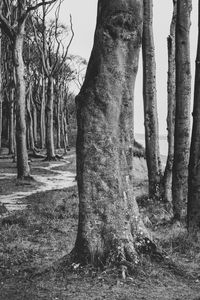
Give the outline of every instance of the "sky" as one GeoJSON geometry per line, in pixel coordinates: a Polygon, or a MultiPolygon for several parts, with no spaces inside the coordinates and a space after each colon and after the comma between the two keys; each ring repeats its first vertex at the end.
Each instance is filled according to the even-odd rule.
{"type": "MultiPolygon", "coordinates": [[[[169,33],[169,29],[172,13],[172,0],[154,0],[154,37],[157,72],[157,101],[158,107],[159,129],[159,134],[167,134],[166,128],[167,106],[167,37],[169,33]]],[[[93,44],[94,33],[96,24],[97,0],[64,0],[61,11],[61,20],[67,24],[69,21],[69,14],[71,13],[73,20],[73,27],[75,34],[75,36],[69,51],[72,54],[80,55],[88,60],[89,59],[93,44]]],[[[134,102],[135,100],[135,133],[144,133],[143,103],[142,92],[142,62],[140,56],[140,61],[138,73],[136,81],[134,102]]],[[[193,8],[191,16],[192,23],[190,32],[191,50],[192,87],[193,90],[194,73],[197,42],[197,4],[197,0],[193,1],[193,8]]],[[[192,93],[192,103],[193,101],[193,92],[192,93]]]]}

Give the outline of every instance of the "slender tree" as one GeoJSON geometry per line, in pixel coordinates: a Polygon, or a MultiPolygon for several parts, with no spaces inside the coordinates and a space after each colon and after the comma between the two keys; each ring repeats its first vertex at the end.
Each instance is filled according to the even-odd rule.
{"type": "MultiPolygon", "coordinates": [[[[4,114],[3,118],[4,120],[4,125],[7,118],[8,140],[9,155],[10,154],[14,154],[15,150],[14,136],[15,126],[14,127],[15,121],[15,111],[14,107],[15,89],[15,73],[12,51],[13,53],[12,47],[12,43],[8,37],[2,32],[2,81],[3,85],[2,88],[4,104],[4,107],[6,107],[7,115],[4,114]]],[[[5,129],[4,127],[4,131],[5,133],[5,129]]]]}
{"type": "Polygon", "coordinates": [[[166,165],[163,179],[164,185],[163,198],[165,202],[172,202],[172,171],[174,155],[174,136],[175,118],[176,96],[176,88],[175,57],[175,34],[176,24],[177,4],[177,0],[173,0],[173,14],[171,23],[170,28],[170,33],[167,39],[168,57],[168,89],[167,93],[168,99],[167,98],[168,104],[167,126],[168,134],[168,153],[166,165]]]}
{"type": "Polygon", "coordinates": [[[143,65],[143,90],[144,112],[145,136],[146,154],[147,166],[148,170],[149,188],[149,196],[151,197],[160,196],[161,167],[159,148],[158,120],[157,111],[157,103],[156,80],[156,72],[155,53],[153,33],[153,0],[143,0],[144,10],[143,36],[142,43],[143,65]]]}
{"type": "Polygon", "coordinates": [[[188,228],[190,235],[199,236],[200,228],[200,167],[199,163],[200,159],[200,83],[200,24],[200,1],[198,1],[198,43],[196,61],[195,85],[194,92],[194,96],[193,119],[193,124],[191,145],[190,152],[189,168],[188,187],[188,210],[187,212],[188,228]]]}
{"type": "Polygon", "coordinates": [[[109,262],[115,262],[122,263],[126,261],[133,263],[137,262],[136,240],[146,232],[140,217],[137,205],[133,195],[132,180],[133,146],[134,141],[133,124],[133,101],[134,85],[138,67],[139,52],[142,39],[143,0],[98,0],[98,7],[97,24],[95,33],[94,44],[87,70],[85,80],[79,94],[76,99],[77,107],[78,132],[77,141],[77,176],[79,196],[79,219],[77,239],[71,254],[74,259],[82,263],[90,263],[99,265],[109,262]]]}
{"type": "Polygon", "coordinates": [[[46,133],[46,128],[45,117],[45,113],[46,95],[46,79],[44,74],[44,70],[42,68],[42,75],[41,73],[42,83],[41,100],[40,118],[40,130],[41,148],[45,149],[46,133]]]}
{"type": "Polygon", "coordinates": [[[190,109],[191,87],[190,53],[189,33],[190,27],[190,14],[192,6],[191,4],[191,0],[177,0],[177,11],[176,34],[176,56],[175,54],[176,62],[176,103],[175,126],[174,158],[172,180],[172,197],[174,216],[175,219],[180,220],[182,213],[183,204],[186,202],[187,198],[188,166],[189,158],[190,136],[190,109]]]}

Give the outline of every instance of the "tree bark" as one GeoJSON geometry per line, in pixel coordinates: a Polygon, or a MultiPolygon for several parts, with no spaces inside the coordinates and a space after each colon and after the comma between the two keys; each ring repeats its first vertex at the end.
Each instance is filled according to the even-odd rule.
{"type": "Polygon", "coordinates": [[[41,103],[40,120],[40,132],[41,144],[41,148],[43,149],[45,148],[46,132],[45,114],[46,99],[45,94],[46,96],[46,82],[44,72],[42,74],[42,88],[41,103]]]}
{"type": "Polygon", "coordinates": [[[34,102],[32,96],[31,98],[32,113],[33,123],[33,133],[34,141],[37,145],[37,108],[35,103],[34,102]]]}
{"type": "Polygon", "coordinates": [[[159,148],[158,119],[157,112],[157,103],[156,80],[156,72],[155,53],[153,33],[153,0],[143,0],[144,6],[144,12],[143,35],[142,43],[143,65],[143,90],[144,112],[145,135],[146,157],[148,171],[149,187],[149,197],[153,198],[160,196],[161,167],[159,148]]]}
{"type": "Polygon", "coordinates": [[[170,34],[167,39],[168,53],[168,113],[167,117],[168,143],[168,155],[164,175],[163,181],[164,185],[163,198],[165,202],[172,202],[172,172],[174,156],[174,136],[175,120],[176,98],[176,83],[175,60],[175,32],[176,26],[177,4],[177,0],[173,0],[173,14],[171,23],[170,28],[170,34]]]}
{"type": "Polygon", "coordinates": [[[61,93],[63,92],[58,91],[57,96],[58,96],[57,103],[57,148],[60,149],[61,147],[61,93]]]}
{"type": "Polygon", "coordinates": [[[26,142],[26,131],[25,108],[25,91],[24,68],[24,64],[22,55],[23,49],[24,33],[25,21],[19,27],[15,38],[14,49],[14,61],[16,72],[16,135],[17,157],[17,162],[18,178],[27,178],[30,174],[30,170],[28,162],[28,158],[26,142]]]}
{"type": "Polygon", "coordinates": [[[9,154],[14,154],[15,152],[14,133],[15,135],[14,130],[15,126],[14,109],[14,88],[12,88],[10,93],[11,97],[9,101],[9,112],[10,110],[9,119],[9,154]]]}
{"type": "Polygon", "coordinates": [[[31,104],[32,100],[31,102],[32,92],[32,85],[30,82],[29,85],[27,97],[27,109],[28,125],[28,129],[29,135],[28,133],[30,144],[30,149],[34,151],[35,147],[34,133],[34,129],[33,124],[34,126],[31,110],[31,104]]]}
{"type": "Polygon", "coordinates": [[[84,264],[90,263],[98,265],[110,262],[119,262],[126,260],[137,263],[136,240],[145,230],[139,215],[138,207],[134,198],[132,184],[133,150],[134,137],[133,128],[133,96],[135,80],[138,68],[138,62],[142,36],[143,1],[133,0],[99,0],[97,22],[93,48],[88,67],[85,80],[80,92],[76,99],[77,107],[78,132],[77,139],[77,178],[79,194],[79,217],[78,232],[75,247],[72,252],[74,259],[84,264]]]}
{"type": "Polygon", "coordinates": [[[54,81],[53,77],[49,76],[48,79],[47,95],[46,112],[46,140],[47,156],[47,160],[54,160],[55,158],[54,140],[53,121],[53,112],[54,94],[54,81]]]}
{"type": "Polygon", "coordinates": [[[63,113],[62,118],[62,129],[63,135],[64,151],[65,155],[67,152],[68,149],[69,151],[69,146],[68,131],[68,126],[65,115],[63,113]]]}
{"type": "MultiPolygon", "coordinates": [[[[2,99],[1,99],[0,100],[0,149],[2,146],[2,128],[3,122],[2,107],[2,99]]],[[[1,96],[0,97],[1,98],[1,96]]]]}
{"type": "Polygon", "coordinates": [[[200,229],[200,170],[199,166],[200,156],[200,83],[200,24],[200,1],[198,4],[198,16],[199,20],[198,31],[198,43],[196,61],[195,84],[194,95],[193,118],[193,124],[191,145],[190,152],[189,168],[188,189],[188,205],[187,216],[188,230],[190,235],[194,236],[199,237],[200,229]]]}
{"type": "Polygon", "coordinates": [[[190,53],[189,33],[190,27],[191,0],[177,0],[177,13],[176,36],[176,106],[175,129],[174,159],[172,179],[172,190],[174,218],[178,220],[182,217],[183,210],[183,206],[187,200],[188,178],[189,146],[190,148],[190,109],[191,87],[190,53]]]}
{"type": "MultiPolygon", "coordinates": [[[[2,146],[2,127],[3,123],[2,104],[3,100],[2,89],[2,66],[1,68],[2,64],[2,58],[1,60],[2,56],[2,33],[0,28],[0,149],[2,146]]],[[[1,7],[0,9],[1,11],[1,7]]]]}

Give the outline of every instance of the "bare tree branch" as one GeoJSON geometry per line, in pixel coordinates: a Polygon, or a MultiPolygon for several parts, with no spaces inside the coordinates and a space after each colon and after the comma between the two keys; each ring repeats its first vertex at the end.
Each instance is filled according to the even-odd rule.
{"type": "Polygon", "coordinates": [[[74,32],[73,28],[72,17],[70,13],[70,26],[71,32],[72,34],[69,42],[66,49],[65,54],[64,54],[62,59],[60,63],[58,65],[54,65],[54,67],[52,71],[53,72],[58,72],[60,68],[61,68],[67,57],[69,49],[70,46],[74,37],[74,32]]]}
{"type": "Polygon", "coordinates": [[[15,32],[11,25],[9,23],[7,19],[3,16],[1,12],[0,13],[0,26],[1,28],[9,38],[13,41],[14,41],[15,36],[15,32]]]}
{"type": "Polygon", "coordinates": [[[29,6],[26,11],[26,15],[27,14],[31,11],[35,10],[41,6],[44,5],[49,5],[54,3],[58,0],[51,0],[47,1],[43,1],[33,6],[29,6]]]}
{"type": "Polygon", "coordinates": [[[31,22],[33,29],[36,43],[39,51],[41,55],[42,63],[44,71],[46,76],[48,76],[49,72],[48,71],[48,67],[45,60],[45,55],[42,48],[41,48],[40,44],[36,30],[34,23],[31,17],[31,22]]]}

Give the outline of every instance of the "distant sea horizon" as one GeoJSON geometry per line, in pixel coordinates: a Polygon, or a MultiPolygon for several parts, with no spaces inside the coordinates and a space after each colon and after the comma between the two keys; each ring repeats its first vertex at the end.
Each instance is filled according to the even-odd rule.
{"type": "MultiPolygon", "coordinates": [[[[168,146],[167,139],[167,135],[161,135],[163,134],[159,135],[159,142],[160,154],[163,156],[167,156],[168,152],[168,146]]],[[[145,134],[143,133],[135,133],[135,140],[143,146],[145,147],[145,134]]]]}

